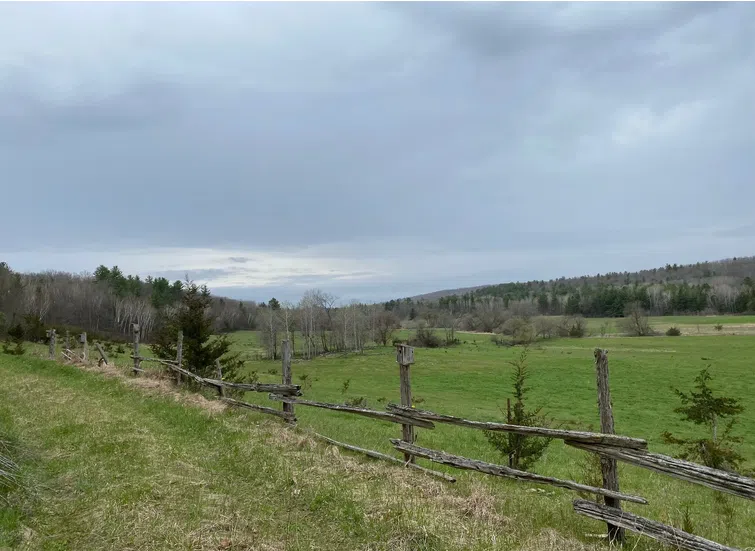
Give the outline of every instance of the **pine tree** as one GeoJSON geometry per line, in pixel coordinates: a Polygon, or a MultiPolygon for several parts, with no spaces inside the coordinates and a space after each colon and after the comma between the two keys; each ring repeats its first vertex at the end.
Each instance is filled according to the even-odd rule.
{"type": "Polygon", "coordinates": [[[215,361],[219,358],[223,373],[223,379],[229,381],[240,381],[239,369],[244,365],[239,353],[230,353],[231,344],[226,335],[217,336],[213,334],[214,317],[211,312],[211,302],[210,293],[206,286],[200,287],[191,281],[184,284],[184,290],[180,306],[171,314],[164,314],[154,340],[153,349],[159,358],[175,360],[177,336],[179,330],[183,332],[183,363],[185,368],[203,377],[214,377],[216,373],[215,361]]]}
{"type": "MultiPolygon", "coordinates": [[[[549,439],[530,437],[518,434],[500,432],[486,431],[485,434],[490,444],[504,456],[508,458],[509,467],[526,470],[536,463],[544,453],[550,443],[549,439]]],[[[527,362],[528,349],[525,347],[519,357],[510,363],[514,368],[512,379],[515,400],[511,417],[507,419],[507,423],[523,426],[547,426],[547,421],[541,413],[541,408],[528,411],[525,406],[525,396],[530,389],[526,386],[526,382],[529,377],[527,362]]]]}
{"type": "Polygon", "coordinates": [[[698,439],[679,439],[665,431],[662,436],[665,442],[680,446],[683,450],[679,457],[683,459],[699,460],[708,467],[727,470],[735,470],[744,458],[733,449],[733,444],[741,442],[741,438],[733,436],[731,431],[739,415],[744,409],[735,398],[715,396],[708,384],[712,377],[707,369],[703,369],[695,379],[695,389],[688,394],[677,389],[673,389],[683,403],[673,411],[682,415],[682,420],[691,422],[697,425],[706,425],[711,431],[710,437],[698,439]],[[729,417],[730,421],[725,426],[723,432],[719,435],[719,420],[729,417]]]}

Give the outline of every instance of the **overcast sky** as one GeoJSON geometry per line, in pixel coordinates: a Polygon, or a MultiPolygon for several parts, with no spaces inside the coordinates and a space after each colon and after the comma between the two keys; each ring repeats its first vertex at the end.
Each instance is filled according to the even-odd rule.
{"type": "Polygon", "coordinates": [[[185,273],[221,294],[247,299],[297,299],[306,288],[319,287],[344,299],[378,300],[461,286],[634,269],[755,254],[755,3],[592,3],[579,4],[515,3],[256,3],[0,4],[0,258],[18,270],[93,270],[98,264],[119,265],[125,272],[183,278],[185,273]]]}

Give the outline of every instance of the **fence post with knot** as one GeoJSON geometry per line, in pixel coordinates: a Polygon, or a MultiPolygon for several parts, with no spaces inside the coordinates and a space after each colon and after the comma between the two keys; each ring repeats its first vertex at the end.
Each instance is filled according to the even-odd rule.
{"type": "MultiPolygon", "coordinates": [[[[605,434],[615,434],[609,382],[607,350],[596,348],[594,352],[596,371],[598,395],[598,403],[601,425],[601,432],[605,434]]],[[[600,458],[603,481],[603,488],[617,492],[619,491],[617,460],[602,456],[600,458]]],[[[623,528],[607,522],[609,543],[623,543],[625,534],[623,528]]],[[[620,500],[612,497],[604,496],[604,501],[606,506],[621,510],[620,500]]]]}
{"type": "MultiPolygon", "coordinates": [[[[412,397],[410,371],[410,367],[414,362],[414,348],[407,345],[399,344],[397,347],[397,361],[400,371],[400,390],[401,406],[412,407],[412,397]]],[[[414,426],[407,424],[402,424],[402,440],[410,444],[414,444],[414,426]]],[[[408,453],[404,453],[405,461],[412,464],[416,462],[415,457],[408,453]]]]}

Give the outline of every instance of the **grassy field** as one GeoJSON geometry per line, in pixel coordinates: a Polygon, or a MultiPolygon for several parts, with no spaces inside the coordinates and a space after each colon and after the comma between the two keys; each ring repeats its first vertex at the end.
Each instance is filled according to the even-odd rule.
{"type": "MultiPolygon", "coordinates": [[[[408,470],[347,456],[317,444],[297,430],[285,429],[281,423],[252,414],[225,411],[217,402],[169,391],[170,387],[153,379],[129,379],[116,372],[95,373],[34,358],[0,356],[0,437],[11,442],[12,456],[21,466],[19,487],[0,489],[0,549],[71,551],[103,550],[391,550],[502,549],[578,551],[597,548],[520,518],[515,522],[504,514],[505,507],[488,489],[472,479],[454,486],[408,470]]],[[[582,521],[583,528],[591,528],[589,521],[582,521]]]]}
{"type": "MultiPolygon", "coordinates": [[[[548,415],[566,427],[599,428],[592,351],[597,346],[609,349],[611,384],[617,433],[646,438],[655,452],[671,453],[675,451],[662,443],[660,436],[665,429],[683,437],[698,434],[695,428],[679,420],[672,410],[679,404],[670,387],[690,388],[697,373],[708,365],[714,376],[714,388],[739,399],[746,409],[736,432],[746,440],[741,449],[748,461],[747,468],[755,470],[755,395],[749,390],[755,387],[755,339],[747,336],[722,336],[680,337],[559,339],[533,346],[529,353],[531,404],[541,406],[548,415]]],[[[486,335],[460,333],[462,346],[436,350],[416,349],[416,363],[412,368],[412,387],[417,407],[479,420],[505,419],[502,410],[510,393],[511,361],[522,349],[496,347],[486,335]]],[[[648,498],[650,506],[630,505],[628,510],[679,526],[685,511],[689,511],[696,533],[730,545],[747,546],[755,542],[755,516],[755,504],[734,498],[717,499],[714,492],[626,465],[620,465],[622,489],[648,498]]],[[[371,407],[381,409],[386,402],[399,402],[398,372],[392,347],[369,350],[362,355],[339,355],[293,363],[294,381],[303,384],[306,397],[316,400],[338,402],[363,396],[371,407]]],[[[397,437],[401,429],[386,423],[311,408],[297,407],[299,424],[336,439],[385,452],[392,451],[388,439],[397,437]]],[[[508,510],[512,516],[533,515],[542,526],[564,523],[558,515],[569,514],[571,494],[558,491],[534,504],[527,500],[510,500],[509,495],[527,491],[506,481],[485,479],[484,484],[517,511],[508,510]]],[[[502,462],[479,431],[439,425],[435,431],[418,430],[418,444],[474,458],[502,462]]],[[[538,473],[584,480],[584,454],[555,441],[535,469],[538,473]]],[[[248,369],[256,371],[263,381],[279,381],[279,363],[260,361],[250,363],[248,369]]],[[[253,334],[238,334],[239,342],[254,346],[253,334]]],[[[265,403],[264,397],[249,394],[247,400],[265,403]]],[[[434,466],[450,473],[454,469],[434,466]]]]}
{"type": "MultiPolygon", "coordinates": [[[[668,329],[673,326],[679,328],[684,336],[697,336],[719,334],[736,334],[755,335],[755,316],[749,315],[722,315],[700,316],[689,315],[685,316],[652,316],[648,318],[651,326],[658,332],[663,334],[668,329]],[[716,329],[716,325],[723,326],[721,330],[716,329]]],[[[605,332],[606,335],[618,335],[622,333],[619,318],[587,318],[588,330],[594,335],[599,335],[605,332]]]]}
{"type": "MultiPolygon", "coordinates": [[[[572,492],[519,483],[434,465],[435,469],[451,472],[460,480],[454,488],[420,477],[394,484],[396,469],[341,456],[333,469],[332,449],[292,441],[292,432],[254,413],[246,416],[190,411],[185,426],[174,399],[140,397],[122,386],[70,368],[50,370],[51,363],[0,357],[0,372],[7,383],[1,392],[0,429],[6,428],[31,450],[32,461],[23,462],[33,479],[73,485],[75,500],[104,518],[121,511],[127,520],[113,522],[111,539],[88,532],[83,519],[74,521],[71,530],[62,527],[75,515],[62,498],[46,507],[28,506],[23,499],[0,521],[17,528],[13,534],[69,534],[65,545],[29,549],[105,549],[115,541],[132,542],[119,548],[220,549],[217,537],[201,527],[218,523],[241,544],[228,549],[380,548],[417,549],[573,549],[590,546],[605,527],[571,512],[572,492]],[[280,524],[270,519],[293,506],[276,498],[287,495],[286,479],[273,476],[269,484],[253,479],[284,462],[292,480],[308,480],[311,468],[329,472],[307,496],[319,504],[318,491],[334,494],[323,502],[335,510],[327,514],[311,501],[294,504],[295,525],[281,541],[280,524]],[[370,497],[396,491],[399,502],[411,491],[412,506],[376,516],[370,497]],[[98,455],[92,437],[114,453],[133,446],[145,448],[122,459],[98,455]],[[370,527],[353,536],[340,522],[352,514],[370,527]],[[118,482],[106,491],[84,482],[90,470],[103,482],[113,475],[118,482]],[[464,534],[463,541],[436,515],[448,512],[464,534]],[[75,420],[73,435],[53,429],[66,415],[75,420]],[[247,533],[264,503],[266,516],[254,535],[247,533]],[[64,461],[68,472],[47,471],[47,461],[64,461]],[[234,467],[224,446],[231,442],[235,460],[249,463],[245,468],[234,467]],[[209,504],[217,492],[223,496],[223,507],[216,513],[209,504]],[[470,507],[470,511],[442,509],[449,500],[470,507]],[[84,454],[90,467],[74,466],[76,454],[84,454]],[[169,463],[159,452],[166,449],[181,459],[169,463]],[[393,514],[399,521],[398,533],[388,528],[393,514]],[[147,531],[142,536],[128,532],[134,524],[147,531]],[[311,529],[315,535],[312,545],[305,540],[303,533],[311,529]],[[183,532],[179,535],[162,533],[171,525],[183,532]],[[148,538],[159,538],[160,546],[148,547],[148,538]],[[129,499],[132,484],[143,490],[129,499]],[[228,514],[240,524],[223,525],[228,514]],[[182,501],[190,513],[170,504],[182,501]],[[190,493],[182,484],[199,484],[190,493]],[[146,500],[150,514],[139,513],[146,500]],[[216,520],[200,521],[205,514],[216,520]]],[[[531,346],[528,361],[532,376],[530,400],[562,426],[597,430],[598,420],[592,352],[597,345],[609,350],[612,395],[617,433],[649,439],[651,450],[672,453],[659,439],[664,429],[685,437],[700,433],[672,413],[678,402],[670,387],[690,388],[698,371],[707,365],[714,376],[714,388],[739,399],[746,408],[736,431],[745,441],[741,448],[749,469],[755,469],[755,353],[755,337],[724,332],[678,337],[557,339],[531,346]]],[[[416,407],[482,420],[504,419],[503,409],[510,390],[511,359],[522,350],[495,346],[488,335],[458,333],[463,344],[449,349],[417,349],[411,380],[416,407]]],[[[755,541],[755,504],[620,463],[621,490],[648,498],[650,505],[628,505],[627,510],[680,527],[690,519],[694,533],[731,546],[751,547],[755,541]]],[[[361,354],[335,354],[310,361],[293,361],[294,382],[302,384],[306,398],[336,402],[362,397],[376,410],[399,400],[398,373],[393,347],[378,347],[361,354]]],[[[296,408],[299,435],[313,430],[341,441],[393,454],[388,439],[400,436],[398,425],[301,406],[296,408]]],[[[479,431],[439,425],[434,431],[418,429],[418,444],[474,458],[503,463],[479,431]]],[[[543,474],[586,481],[586,454],[555,441],[533,470],[543,474]]],[[[246,365],[263,381],[280,382],[280,362],[253,360],[246,365]]],[[[259,356],[256,333],[244,332],[232,335],[235,348],[251,358],[259,356]]],[[[705,325],[728,322],[728,327],[751,322],[741,317],[719,318],[705,325]]],[[[636,549],[660,549],[649,539],[633,540],[636,549]]],[[[246,394],[249,401],[270,405],[265,395],[246,394]]],[[[689,318],[663,319],[665,323],[680,324],[689,318]]],[[[126,367],[130,362],[125,356],[117,361],[126,367]]]]}

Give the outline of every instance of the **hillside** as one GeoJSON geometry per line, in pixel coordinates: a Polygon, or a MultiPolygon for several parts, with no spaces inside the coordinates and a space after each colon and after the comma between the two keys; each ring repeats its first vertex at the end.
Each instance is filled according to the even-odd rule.
{"type": "Polygon", "coordinates": [[[539,280],[532,280],[525,282],[512,282],[442,290],[411,297],[412,301],[436,301],[441,298],[456,295],[458,296],[471,293],[481,296],[498,296],[510,289],[523,287],[534,291],[549,290],[559,286],[569,287],[607,285],[630,285],[635,283],[652,284],[679,283],[695,284],[708,283],[723,278],[734,284],[741,284],[746,277],[755,278],[755,257],[740,257],[736,258],[685,265],[668,264],[663,267],[643,270],[635,272],[614,272],[567,278],[563,277],[547,281],[539,280]]]}

